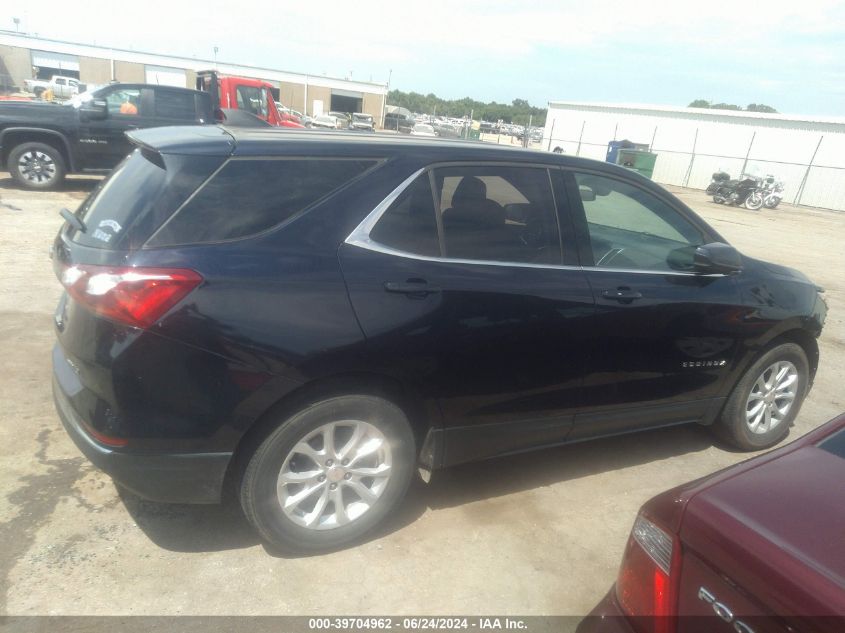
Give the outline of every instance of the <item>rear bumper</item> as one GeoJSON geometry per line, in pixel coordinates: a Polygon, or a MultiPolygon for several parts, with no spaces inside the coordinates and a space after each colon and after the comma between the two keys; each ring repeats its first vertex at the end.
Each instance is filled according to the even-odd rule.
{"type": "Polygon", "coordinates": [[[616,601],[614,586],[608,593],[590,613],[578,625],[575,633],[635,633],[627,617],[623,614],[616,601]]]}
{"type": "Polygon", "coordinates": [[[97,442],[87,431],[54,373],[53,380],[53,393],[56,409],[66,430],[81,452],[96,466],[111,476],[117,483],[143,498],[158,502],[203,504],[220,502],[225,474],[233,453],[189,453],[185,454],[135,453],[115,451],[97,442]]]}

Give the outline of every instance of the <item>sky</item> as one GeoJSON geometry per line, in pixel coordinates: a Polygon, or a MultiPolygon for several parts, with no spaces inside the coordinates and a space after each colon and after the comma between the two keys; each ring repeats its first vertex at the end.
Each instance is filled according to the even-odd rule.
{"type": "Polygon", "coordinates": [[[159,53],[211,59],[216,45],[220,61],[384,83],[400,90],[507,103],[519,97],[541,107],[551,100],[654,104],[684,106],[697,98],[737,104],[764,103],[788,114],[845,116],[845,0],[768,0],[764,2],[661,0],[452,1],[388,2],[365,0],[254,3],[185,0],[120,2],[49,0],[31,1],[5,0],[0,11],[0,29],[15,30],[14,17],[20,18],[19,30],[45,37],[159,53]]]}

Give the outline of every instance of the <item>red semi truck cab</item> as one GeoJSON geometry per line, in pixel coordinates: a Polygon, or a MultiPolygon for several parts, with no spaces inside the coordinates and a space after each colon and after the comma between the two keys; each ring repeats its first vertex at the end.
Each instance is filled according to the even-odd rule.
{"type": "Polygon", "coordinates": [[[292,115],[280,112],[276,106],[271,84],[263,80],[233,76],[222,75],[215,71],[209,70],[197,72],[196,89],[211,93],[213,101],[217,103],[219,108],[243,110],[261,119],[274,126],[294,128],[305,127],[292,115]]]}

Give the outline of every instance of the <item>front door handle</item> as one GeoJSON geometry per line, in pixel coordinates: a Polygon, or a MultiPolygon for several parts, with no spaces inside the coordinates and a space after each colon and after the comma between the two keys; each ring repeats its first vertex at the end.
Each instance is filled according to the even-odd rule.
{"type": "Polygon", "coordinates": [[[440,289],[427,283],[423,280],[408,280],[405,282],[385,282],[384,287],[387,292],[403,294],[419,297],[424,297],[430,294],[439,293],[440,289]]]}
{"type": "Polygon", "coordinates": [[[613,290],[606,290],[602,292],[602,296],[606,299],[613,300],[623,303],[630,303],[638,299],[642,298],[642,294],[639,292],[626,287],[620,287],[613,290]]]}

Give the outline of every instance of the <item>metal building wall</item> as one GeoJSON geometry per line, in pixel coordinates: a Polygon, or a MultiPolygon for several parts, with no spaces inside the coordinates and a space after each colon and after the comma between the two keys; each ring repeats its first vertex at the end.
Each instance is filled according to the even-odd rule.
{"type": "Polygon", "coordinates": [[[545,129],[544,148],[553,149],[559,145],[566,153],[604,160],[608,141],[625,139],[651,145],[658,156],[653,177],[656,182],[702,189],[706,187],[713,172],[723,170],[736,178],[745,166],[745,173],[761,176],[771,174],[785,183],[785,198],[788,202],[845,211],[845,122],[800,120],[736,115],[726,116],[704,110],[699,112],[681,108],[650,111],[638,106],[558,105],[553,102],[550,106],[545,129]]]}

